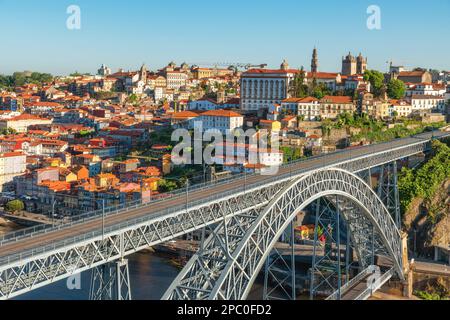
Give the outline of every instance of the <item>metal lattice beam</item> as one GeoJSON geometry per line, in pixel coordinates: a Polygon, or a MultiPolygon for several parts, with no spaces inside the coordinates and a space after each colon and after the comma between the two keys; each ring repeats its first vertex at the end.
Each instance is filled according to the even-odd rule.
{"type": "MultiPolygon", "coordinates": [[[[292,169],[290,173],[272,177],[258,184],[246,186],[245,190],[231,190],[222,195],[214,195],[213,199],[207,196],[189,207],[172,208],[166,211],[121,221],[107,228],[104,235],[101,230],[91,231],[44,246],[38,246],[0,258],[0,300],[11,298],[79,273],[119,259],[146,248],[213,225],[219,225],[210,246],[206,245],[203,252],[210,254],[208,261],[201,261],[194,265],[205,270],[205,274],[214,276],[204,283],[205,291],[199,283],[192,287],[198,288],[200,297],[207,297],[210,286],[217,282],[217,273],[230,263],[241,263],[233,260],[235,252],[241,250],[251,250],[245,253],[255,258],[246,262],[253,266],[258,261],[256,257],[265,247],[269,238],[285,220],[269,212],[263,221],[259,221],[259,216],[267,204],[292,181],[302,176],[309,175],[316,170],[339,168],[355,173],[366,170],[425,151],[430,147],[429,138],[418,138],[412,142],[410,138],[406,144],[396,143],[390,148],[381,148],[373,153],[351,157],[351,151],[343,152],[348,155],[335,161],[325,160],[323,165],[315,160],[315,164],[305,168],[296,169],[297,164],[287,165],[292,169]],[[263,247],[239,248],[249,229],[254,227],[257,222],[259,230],[266,232],[266,238],[257,243],[263,247]],[[242,226],[235,226],[239,222],[242,226]]],[[[390,229],[386,221],[376,221],[386,236],[390,234],[394,238],[398,230],[390,229]]],[[[238,286],[252,279],[252,274],[245,274],[244,278],[238,279],[238,286]]],[[[361,190],[347,190],[355,193],[350,200],[358,199],[361,190]]],[[[386,245],[386,239],[375,234],[378,243],[386,245]]],[[[81,230],[84,222],[82,221],[69,227],[81,230]]],[[[360,219],[362,224],[367,222],[357,213],[353,213],[356,219],[360,219]]],[[[8,239],[1,244],[16,244],[15,239],[8,239]]],[[[319,181],[310,181],[311,186],[317,189],[319,181]]],[[[331,192],[334,185],[332,181],[326,180],[331,192]]],[[[397,243],[389,243],[392,249],[401,246],[397,243]]],[[[288,200],[281,200],[288,202],[297,198],[292,194],[288,200]]],[[[364,236],[361,231],[359,237],[362,242],[364,236]]],[[[238,296],[240,292],[236,291],[232,296],[238,296]]],[[[329,195],[325,190],[320,195],[329,195]]],[[[191,291],[185,289],[183,295],[191,291]]],[[[285,208],[277,203],[279,209],[285,208]]],[[[34,237],[33,233],[25,237],[34,237]]],[[[313,194],[319,194],[316,189],[313,194]]]]}
{"type": "MultiPolygon", "coordinates": [[[[202,269],[202,277],[210,279],[208,286],[201,287],[201,295],[199,290],[190,291],[191,287],[198,289],[198,285],[192,285],[198,278],[199,264],[189,263],[164,296],[165,299],[212,299],[235,300],[245,299],[255,279],[276,242],[296,214],[308,205],[319,198],[331,195],[338,195],[350,200],[360,208],[362,213],[370,222],[393,261],[399,277],[403,277],[400,234],[387,210],[375,193],[365,182],[353,174],[340,169],[330,169],[313,172],[295,180],[283,189],[266,207],[261,210],[254,221],[249,221],[250,227],[244,232],[240,232],[239,236],[242,240],[238,244],[234,243],[234,251],[227,250],[226,254],[230,258],[222,260],[220,265],[216,265],[216,269],[212,270],[202,269]]],[[[217,230],[217,234],[212,236],[211,243],[227,243],[227,235],[223,226],[217,230]]],[[[211,257],[208,252],[200,252],[191,261],[208,261],[211,257]]],[[[210,252],[215,252],[212,247],[210,252]]],[[[349,224],[355,223],[350,220],[349,224]]]]}

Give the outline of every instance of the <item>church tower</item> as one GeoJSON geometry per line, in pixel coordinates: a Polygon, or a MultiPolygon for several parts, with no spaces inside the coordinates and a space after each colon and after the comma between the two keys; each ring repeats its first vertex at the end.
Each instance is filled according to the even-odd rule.
{"type": "Polygon", "coordinates": [[[280,67],[281,70],[288,70],[290,67],[286,59],[284,59],[283,62],[280,67]]]}
{"type": "Polygon", "coordinates": [[[361,53],[360,53],[358,57],[357,58],[357,74],[364,74],[367,69],[367,58],[364,58],[361,53]]]}
{"type": "Polygon", "coordinates": [[[357,60],[349,51],[349,53],[342,61],[342,75],[353,75],[357,73],[357,60]]]}
{"type": "Polygon", "coordinates": [[[311,66],[311,72],[313,73],[317,73],[318,71],[318,53],[316,48],[314,48],[312,57],[311,66]]]}
{"type": "Polygon", "coordinates": [[[140,75],[140,80],[144,82],[148,81],[147,80],[147,68],[145,64],[146,63],[144,63],[141,68],[139,73],[140,75]]]}

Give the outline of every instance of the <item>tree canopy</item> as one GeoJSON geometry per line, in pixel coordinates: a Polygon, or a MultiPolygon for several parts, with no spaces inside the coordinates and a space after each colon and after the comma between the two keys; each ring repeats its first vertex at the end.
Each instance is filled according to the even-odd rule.
{"type": "Polygon", "coordinates": [[[370,82],[374,92],[375,96],[379,96],[382,94],[384,85],[384,76],[381,72],[374,70],[366,70],[366,71],[364,75],[364,80],[370,82]]]}
{"type": "Polygon", "coordinates": [[[406,87],[403,81],[396,79],[392,79],[388,82],[387,89],[387,93],[390,99],[400,99],[404,97],[406,91],[406,87]]]}
{"type": "MultiPolygon", "coordinates": [[[[422,198],[426,200],[430,199],[436,192],[443,182],[450,177],[450,147],[443,143],[438,141],[433,141],[433,148],[434,156],[425,164],[419,168],[414,170],[414,169],[403,168],[400,175],[399,182],[399,188],[402,210],[404,212],[408,210],[410,205],[415,198],[422,198]]],[[[436,219],[439,213],[435,213],[429,212],[429,215],[437,215],[435,216],[429,216],[430,219],[436,219]]]]}
{"type": "Polygon", "coordinates": [[[25,206],[24,207],[24,203],[20,200],[12,200],[6,204],[5,208],[7,212],[15,212],[23,210],[25,206]]]}
{"type": "Polygon", "coordinates": [[[53,81],[53,76],[47,73],[31,72],[14,72],[13,75],[0,75],[0,87],[7,88],[12,88],[18,86],[22,86],[26,84],[34,84],[41,85],[45,83],[49,83],[53,81]]]}

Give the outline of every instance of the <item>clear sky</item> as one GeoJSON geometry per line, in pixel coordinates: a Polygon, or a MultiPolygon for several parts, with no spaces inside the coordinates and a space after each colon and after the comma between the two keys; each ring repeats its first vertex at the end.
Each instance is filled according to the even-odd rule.
{"type": "Polygon", "coordinates": [[[287,58],[292,68],[303,65],[309,70],[312,48],[317,45],[321,71],[339,71],[341,57],[350,51],[368,56],[370,68],[386,70],[388,59],[411,68],[416,66],[450,70],[450,0],[309,0],[139,0],[0,0],[0,73],[6,74],[16,71],[29,70],[65,74],[76,71],[94,73],[103,62],[112,68],[137,69],[144,61],[152,69],[162,67],[172,60],[178,62],[236,62],[267,63],[272,67],[279,66],[283,58],[287,58]],[[71,30],[66,29],[67,7],[74,4],[81,8],[81,30],[71,30]],[[374,5],[381,7],[381,30],[369,30],[366,25],[368,5],[374,5]]]}

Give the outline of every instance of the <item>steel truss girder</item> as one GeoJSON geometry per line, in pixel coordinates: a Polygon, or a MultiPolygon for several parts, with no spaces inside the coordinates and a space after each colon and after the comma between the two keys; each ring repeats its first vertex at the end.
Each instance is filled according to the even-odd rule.
{"type": "Polygon", "coordinates": [[[128,264],[128,260],[122,259],[116,262],[109,263],[93,268],[91,277],[90,300],[132,300],[128,264]]]}
{"type": "MultiPolygon", "coordinates": [[[[220,265],[214,265],[215,268],[205,268],[209,263],[211,256],[208,252],[201,251],[193,257],[165,294],[163,299],[208,299],[241,300],[246,298],[253,283],[274,245],[296,214],[312,202],[322,197],[336,195],[349,199],[361,209],[361,213],[368,219],[373,226],[374,231],[380,238],[394,265],[399,277],[403,279],[401,238],[399,231],[386,208],[371,188],[362,180],[355,175],[342,169],[330,169],[311,172],[293,181],[277,194],[266,207],[259,209],[254,219],[247,220],[244,229],[231,225],[222,224],[208,240],[208,245],[217,244],[215,248],[210,247],[210,251],[222,257],[220,265]],[[232,248],[222,245],[232,240],[227,235],[226,228],[239,229],[240,242],[233,242],[232,248]],[[199,278],[210,280],[197,282],[199,278]]],[[[348,220],[349,225],[355,222],[348,220]]]]}
{"type": "Polygon", "coordinates": [[[266,260],[264,272],[264,287],[263,300],[297,300],[296,281],[296,272],[295,249],[295,238],[294,221],[292,221],[284,236],[288,239],[289,249],[289,257],[290,261],[286,261],[286,257],[277,249],[275,247],[266,260]],[[271,280],[274,285],[269,285],[271,280]]]}
{"type": "Polygon", "coordinates": [[[392,162],[381,166],[378,187],[378,195],[385,205],[390,212],[394,219],[398,228],[401,228],[400,205],[398,185],[398,170],[397,161],[392,162]]]}
{"type": "MultiPolygon", "coordinates": [[[[121,226],[117,230],[100,237],[98,232],[88,235],[81,236],[79,240],[73,239],[68,243],[62,241],[58,249],[50,248],[36,252],[25,252],[25,256],[7,258],[7,262],[0,266],[0,300],[11,298],[70,276],[93,268],[156,244],[161,243],[219,222],[223,211],[228,212],[230,216],[242,214],[242,210],[254,209],[265,204],[292,179],[300,177],[305,172],[293,172],[293,176],[263,185],[256,186],[245,193],[239,190],[233,195],[228,195],[218,199],[216,204],[209,202],[187,210],[181,210],[155,218],[147,217],[132,220],[125,226],[121,226]],[[122,237],[123,253],[118,247],[122,237]]],[[[429,150],[430,142],[426,140],[419,140],[414,144],[400,146],[388,151],[384,151],[344,161],[331,166],[347,170],[355,173],[429,150]]]]}
{"type": "Polygon", "coordinates": [[[430,141],[422,141],[422,142],[404,147],[397,148],[390,150],[390,151],[358,158],[336,166],[347,171],[355,173],[359,172],[373,168],[412,156],[413,155],[424,152],[430,149],[430,141]]]}
{"type": "Polygon", "coordinates": [[[340,245],[340,217],[342,208],[335,204],[339,202],[336,196],[328,196],[321,199],[316,200],[315,205],[315,211],[314,248],[312,260],[312,266],[310,270],[310,297],[311,299],[318,294],[324,294],[328,291],[334,292],[339,286],[341,275],[342,248],[340,245]],[[325,244],[323,248],[323,254],[319,255],[318,252],[319,243],[318,234],[319,228],[321,228],[325,237],[325,244]]]}
{"type": "Polygon", "coordinates": [[[79,273],[119,259],[123,257],[141,250],[173,239],[222,221],[224,217],[233,221],[237,219],[244,219],[245,215],[251,215],[256,209],[270,201],[279,190],[283,188],[286,182],[281,182],[264,188],[251,189],[246,192],[240,192],[216,202],[190,208],[181,212],[155,219],[136,225],[132,225],[128,228],[71,245],[59,250],[43,254],[39,256],[15,262],[10,265],[0,267],[0,299],[8,299],[79,273]]]}

